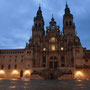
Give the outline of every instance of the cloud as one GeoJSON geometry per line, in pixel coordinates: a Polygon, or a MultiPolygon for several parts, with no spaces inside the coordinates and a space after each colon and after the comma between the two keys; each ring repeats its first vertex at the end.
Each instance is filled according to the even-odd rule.
{"type": "MultiPolygon", "coordinates": [[[[63,17],[65,6],[65,0],[32,0],[0,0],[0,47],[1,49],[12,48],[18,48],[22,47],[23,48],[25,47],[25,43],[28,42],[28,41],[32,34],[32,31],[33,19],[36,15],[36,13],[38,9],[39,4],[41,4],[42,9],[45,22],[45,27],[48,26],[52,16],[53,13],[54,15],[55,20],[60,27],[60,30],[62,30],[63,26],[63,17]]],[[[82,45],[87,48],[90,49],[90,39],[89,41],[90,35],[89,36],[90,31],[90,24],[89,26],[90,20],[89,18],[90,14],[90,9],[89,11],[90,5],[90,0],[84,0],[86,1],[78,0],[68,0],[68,4],[71,10],[71,12],[74,16],[74,21],[76,25],[76,30],[78,33],[80,37],[82,45]]]]}

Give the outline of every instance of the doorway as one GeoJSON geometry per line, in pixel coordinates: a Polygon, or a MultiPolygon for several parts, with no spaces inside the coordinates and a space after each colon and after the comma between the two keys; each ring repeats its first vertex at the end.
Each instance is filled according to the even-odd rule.
{"type": "Polygon", "coordinates": [[[53,80],[54,78],[54,74],[52,73],[50,73],[50,78],[48,79],[53,80]]]}
{"type": "Polygon", "coordinates": [[[58,65],[57,57],[53,56],[51,56],[49,60],[49,68],[52,69],[57,69],[58,65]]]}
{"type": "Polygon", "coordinates": [[[23,70],[21,70],[20,72],[20,76],[22,79],[23,75],[23,70]]]}
{"type": "Polygon", "coordinates": [[[52,69],[57,69],[58,65],[58,61],[49,61],[49,68],[52,69]]]}

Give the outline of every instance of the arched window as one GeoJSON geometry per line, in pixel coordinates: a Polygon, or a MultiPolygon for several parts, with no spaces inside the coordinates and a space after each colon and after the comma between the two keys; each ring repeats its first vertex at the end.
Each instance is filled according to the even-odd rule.
{"type": "Polygon", "coordinates": [[[37,28],[37,22],[35,25],[35,28],[37,28]]]}
{"type": "Polygon", "coordinates": [[[70,21],[69,23],[71,27],[72,23],[72,22],[70,21]]]}
{"type": "Polygon", "coordinates": [[[42,61],[42,67],[46,67],[46,56],[43,56],[42,61]]]}
{"type": "Polygon", "coordinates": [[[71,65],[74,66],[74,59],[72,57],[71,61],[71,65]]]}
{"type": "Polygon", "coordinates": [[[4,65],[1,65],[1,69],[4,69],[4,65]]]}
{"type": "Polygon", "coordinates": [[[56,55],[55,57],[54,55],[53,59],[57,59],[56,55]]]}
{"type": "Polygon", "coordinates": [[[45,63],[46,63],[46,56],[43,56],[43,58],[42,62],[45,63]]]}
{"type": "Polygon", "coordinates": [[[64,67],[65,65],[65,60],[64,56],[61,56],[61,67],[64,67]]]}
{"type": "Polygon", "coordinates": [[[17,62],[17,59],[15,59],[15,62],[17,62]]]}
{"type": "Polygon", "coordinates": [[[17,69],[17,65],[15,64],[14,68],[17,69]]]}
{"type": "Polygon", "coordinates": [[[23,62],[23,59],[21,59],[21,62],[23,62]]]}
{"type": "Polygon", "coordinates": [[[8,65],[8,69],[12,68],[10,67],[12,66],[8,65]]]}
{"type": "Polygon", "coordinates": [[[66,21],[66,26],[68,26],[68,21],[66,21]]]}
{"type": "Polygon", "coordinates": [[[56,60],[58,58],[56,56],[52,56],[51,55],[50,60],[56,60]]]}
{"type": "Polygon", "coordinates": [[[61,56],[61,62],[64,63],[65,63],[65,59],[64,56],[61,56]]]}
{"type": "Polygon", "coordinates": [[[52,61],[53,57],[53,56],[51,56],[50,58],[52,61]]]}
{"type": "Polygon", "coordinates": [[[55,51],[56,49],[55,45],[52,45],[51,48],[52,51],[55,51]]]}
{"type": "Polygon", "coordinates": [[[65,67],[65,64],[61,64],[61,67],[65,67]]]}
{"type": "Polygon", "coordinates": [[[39,23],[39,27],[41,27],[41,23],[39,23]]]}
{"type": "Polygon", "coordinates": [[[51,40],[49,41],[54,42],[56,41],[56,38],[55,37],[51,37],[51,40]]]}

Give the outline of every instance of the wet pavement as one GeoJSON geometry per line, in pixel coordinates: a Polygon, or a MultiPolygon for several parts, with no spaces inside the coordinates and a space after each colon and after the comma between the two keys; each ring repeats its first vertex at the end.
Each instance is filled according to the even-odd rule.
{"type": "Polygon", "coordinates": [[[60,80],[62,81],[52,80],[48,81],[46,80],[47,81],[42,80],[44,81],[36,80],[38,81],[34,80],[6,80],[0,79],[0,90],[90,90],[90,81],[75,80],[60,80]]]}

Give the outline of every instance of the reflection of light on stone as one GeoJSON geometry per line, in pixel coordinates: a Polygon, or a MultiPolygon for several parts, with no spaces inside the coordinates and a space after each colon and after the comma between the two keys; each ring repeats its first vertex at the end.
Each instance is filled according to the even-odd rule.
{"type": "Polygon", "coordinates": [[[78,79],[83,79],[84,77],[84,76],[83,72],[79,71],[78,70],[75,74],[75,78],[78,79]]]}
{"type": "MultiPolygon", "coordinates": [[[[30,77],[26,76],[27,78],[24,79],[24,81],[30,81],[30,77]]],[[[30,76],[30,75],[29,74],[29,76],[30,76]]]]}
{"type": "MultiPolygon", "coordinates": [[[[26,85],[28,85],[28,83],[23,83],[26,85]]],[[[27,81],[29,81],[28,79],[27,81]]]]}
{"type": "Polygon", "coordinates": [[[14,80],[18,80],[16,79],[10,79],[14,81],[14,80]]]}
{"type": "Polygon", "coordinates": [[[12,74],[16,75],[20,73],[16,70],[13,70],[12,74]]]}
{"type": "Polygon", "coordinates": [[[80,82],[83,80],[78,80],[80,82]]]}
{"type": "MultiPolygon", "coordinates": [[[[0,80],[2,80],[4,79],[2,78],[0,78],[0,80]]],[[[1,82],[2,81],[0,81],[0,82],[1,82]]]]}
{"type": "Polygon", "coordinates": [[[8,88],[16,88],[16,86],[11,86],[8,88]]]}
{"type": "Polygon", "coordinates": [[[5,74],[5,71],[4,70],[0,70],[0,75],[5,74]]]}

